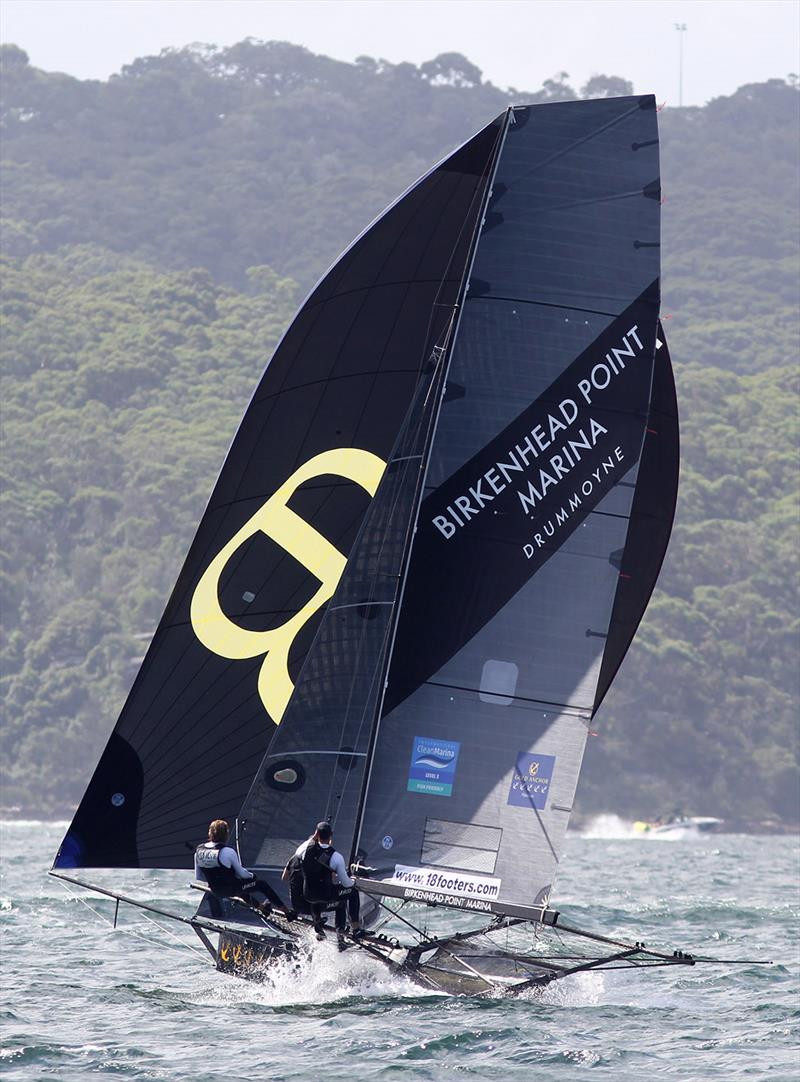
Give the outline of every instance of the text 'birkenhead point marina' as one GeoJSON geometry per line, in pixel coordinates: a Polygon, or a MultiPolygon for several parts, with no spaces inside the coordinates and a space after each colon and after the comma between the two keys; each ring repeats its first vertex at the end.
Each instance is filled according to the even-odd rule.
{"type": "Polygon", "coordinates": [[[587,417],[579,427],[574,427],[580,417],[583,404],[592,405],[597,392],[603,392],[626,368],[625,358],[634,359],[645,347],[637,333],[638,328],[635,323],[622,338],[622,346],[606,352],[604,361],[594,364],[587,377],[577,380],[575,396],[562,399],[554,412],[548,414],[542,422],[536,424],[497,461],[480,475],[466,493],[455,498],[441,514],[433,516],[431,521],[445,539],[450,539],[510,485],[526,483],[526,488],[518,487],[516,492],[522,512],[527,515],[542,501],[547,491],[556,485],[580,463],[586,452],[594,449],[601,438],[608,434],[608,429],[593,417],[587,417]],[[561,433],[572,429],[572,434],[536,471],[533,477],[523,476],[532,468],[532,464],[558,440],[561,433]]]}

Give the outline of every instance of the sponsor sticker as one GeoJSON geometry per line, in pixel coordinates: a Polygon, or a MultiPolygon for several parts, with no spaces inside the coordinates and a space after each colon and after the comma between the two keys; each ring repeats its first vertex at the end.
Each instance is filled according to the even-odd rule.
{"type": "Polygon", "coordinates": [[[534,809],[545,809],[556,756],[539,754],[519,753],[517,757],[507,801],[507,804],[534,809]]]}
{"type": "Polygon", "coordinates": [[[411,759],[408,778],[407,791],[417,793],[447,797],[451,796],[460,746],[458,742],[416,736],[413,742],[411,759]]]}
{"type": "Polygon", "coordinates": [[[471,875],[466,873],[396,865],[393,877],[388,881],[407,888],[407,897],[409,890],[427,893],[487,901],[497,900],[502,879],[471,875]]]}

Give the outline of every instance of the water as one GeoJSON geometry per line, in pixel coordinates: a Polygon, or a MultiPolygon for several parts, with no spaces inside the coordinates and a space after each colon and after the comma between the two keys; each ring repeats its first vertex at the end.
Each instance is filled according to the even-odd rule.
{"type": "MultiPolygon", "coordinates": [[[[797,1045],[798,996],[798,847],[796,837],[709,836],[668,842],[626,836],[627,828],[608,819],[583,836],[570,835],[556,894],[559,907],[578,925],[659,945],[721,956],[777,959],[775,966],[710,967],[579,975],[529,999],[456,999],[433,995],[395,977],[352,951],[339,956],[330,944],[322,944],[302,976],[284,969],[271,985],[256,985],[217,974],[190,931],[174,925],[170,937],[127,909],[124,931],[114,931],[86,908],[83,899],[109,917],[114,903],[82,892],[76,898],[44,874],[64,830],[59,824],[5,823],[2,836],[3,872],[0,893],[4,1003],[0,1069],[7,1080],[92,1079],[105,1075],[134,1080],[317,1080],[445,1080],[453,1078],[568,1081],[604,1077],[620,1082],[672,1077],[684,1080],[795,1079],[800,1075],[797,1045]]],[[[94,876],[137,896],[188,913],[187,873],[105,872],[94,876]]]]}

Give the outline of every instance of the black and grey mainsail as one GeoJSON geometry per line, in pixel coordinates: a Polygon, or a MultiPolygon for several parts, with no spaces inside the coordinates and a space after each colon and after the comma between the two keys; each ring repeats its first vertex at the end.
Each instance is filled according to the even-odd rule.
{"type": "Polygon", "coordinates": [[[659,325],[659,176],[657,116],[652,96],[511,108],[415,186],[357,241],[309,298],[272,360],[243,421],[149,654],[58,858],[58,865],[185,866],[210,817],[237,817],[237,839],[244,863],[274,877],[317,820],[331,818],[336,844],[375,869],[371,892],[504,912],[547,905],[572,805],[588,729],[644,613],[666,549],[676,500],[678,457],[677,413],[669,357],[659,325]]]}

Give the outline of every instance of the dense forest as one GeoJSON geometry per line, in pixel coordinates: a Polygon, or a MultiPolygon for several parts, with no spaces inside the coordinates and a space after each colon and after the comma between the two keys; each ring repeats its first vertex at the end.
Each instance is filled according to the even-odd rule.
{"type": "MultiPolygon", "coordinates": [[[[3,804],[38,813],[65,813],[74,805],[113,724],[185,553],[230,438],[263,366],[306,289],[368,221],[431,164],[509,103],[629,93],[623,77],[599,75],[577,90],[561,72],[533,92],[494,88],[466,58],[450,53],[418,66],[365,58],[347,65],[287,44],[246,41],[228,49],[196,46],[138,60],[104,83],[35,70],[17,46],[3,47],[3,384],[2,638],[4,719],[3,804]]],[[[579,793],[579,809],[645,816],[672,811],[797,822],[798,569],[797,372],[798,187],[796,86],[777,78],[698,108],[662,111],[664,206],[665,309],[682,413],[683,467],[677,525],[660,583],[636,641],[598,718],[579,793]]]]}

